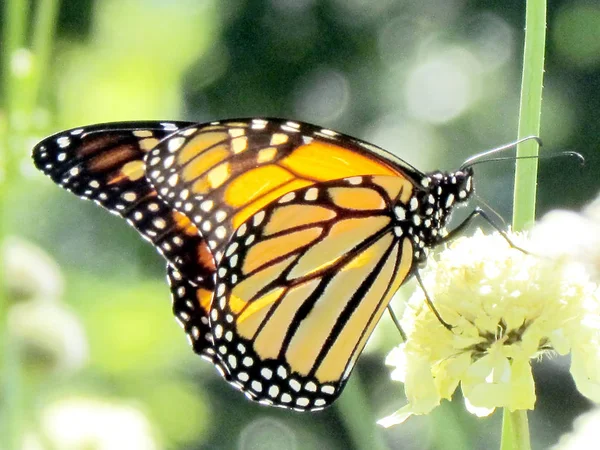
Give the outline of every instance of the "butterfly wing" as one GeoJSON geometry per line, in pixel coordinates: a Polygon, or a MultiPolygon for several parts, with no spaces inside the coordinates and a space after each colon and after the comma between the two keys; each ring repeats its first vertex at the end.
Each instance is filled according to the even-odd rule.
{"type": "Polygon", "coordinates": [[[57,184],[79,196],[96,202],[111,212],[124,218],[146,239],[150,241],[164,257],[188,278],[198,283],[211,283],[215,267],[211,253],[195,225],[184,215],[163,202],[145,177],[144,156],[165,137],[190,124],[185,122],[134,122],[97,125],[65,131],[46,138],[34,147],[32,156],[36,167],[51,178],[57,184]]]}
{"type": "Polygon", "coordinates": [[[264,207],[287,193],[306,186],[330,180],[362,175],[400,176],[410,178],[417,184],[423,175],[399,159],[372,145],[338,133],[308,124],[274,119],[241,119],[201,125],[194,125],[176,132],[160,143],[146,155],[148,178],[164,201],[174,208],[185,213],[195,224],[206,238],[217,262],[221,259],[223,248],[235,230],[264,207]]]}
{"type": "Polygon", "coordinates": [[[187,279],[171,264],[167,264],[167,277],[170,287],[173,306],[173,311],[175,316],[186,333],[194,351],[201,356],[211,362],[214,362],[215,354],[213,346],[213,340],[209,324],[208,315],[214,287],[212,277],[210,283],[202,282],[193,284],[187,279]]]}
{"type": "Polygon", "coordinates": [[[215,363],[226,379],[259,402],[304,410],[324,408],[339,395],[362,348],[394,292],[411,273],[414,254],[411,241],[398,232],[390,212],[396,198],[406,203],[415,187],[425,179],[423,174],[374,146],[325,129],[306,124],[269,119],[248,119],[199,125],[184,123],[164,124],[158,122],[102,125],[66,131],[42,141],[34,150],[35,165],[63,187],[122,216],[159,249],[169,261],[168,272],[175,313],[188,334],[195,351],[215,363]]]}
{"type": "Polygon", "coordinates": [[[358,356],[392,296],[411,272],[414,258],[412,241],[398,231],[392,212],[394,199],[408,200],[413,190],[413,182],[401,177],[372,176],[350,178],[317,184],[288,193],[257,212],[240,226],[225,249],[224,256],[219,266],[214,297],[210,313],[210,326],[219,365],[227,378],[250,398],[268,404],[302,410],[321,409],[335,400],[342,390],[358,356]]]}

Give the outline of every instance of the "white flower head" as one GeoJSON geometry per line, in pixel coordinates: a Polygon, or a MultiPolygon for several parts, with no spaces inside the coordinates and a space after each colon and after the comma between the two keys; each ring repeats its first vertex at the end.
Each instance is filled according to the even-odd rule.
{"type": "Polygon", "coordinates": [[[557,444],[551,450],[593,450],[597,449],[600,438],[600,430],[598,426],[600,422],[600,408],[596,408],[579,416],[574,422],[572,431],[562,436],[557,444]]]}
{"type": "MultiPolygon", "coordinates": [[[[407,341],[391,353],[387,362],[395,367],[392,377],[403,381],[408,404],[392,415],[378,422],[386,427],[403,422],[412,414],[427,414],[444,399],[450,399],[459,384],[468,410],[479,416],[488,415],[500,406],[509,410],[534,409],[535,393],[530,361],[550,352],[572,355],[571,372],[581,392],[593,400],[600,401],[600,296],[597,286],[589,281],[581,266],[531,255],[512,247],[498,234],[486,236],[479,232],[473,237],[456,239],[448,248],[429,261],[428,267],[423,273],[424,284],[438,312],[451,329],[444,327],[425,303],[424,293],[419,289],[410,299],[401,323],[407,334],[407,341]]],[[[510,239],[521,247],[528,248],[522,236],[510,233],[510,239]]]]}
{"type": "Polygon", "coordinates": [[[87,338],[82,324],[77,315],[60,302],[46,302],[38,300],[31,300],[13,305],[9,310],[7,323],[9,332],[19,343],[21,349],[27,357],[26,362],[39,368],[60,372],[73,372],[84,366],[87,361],[89,352],[87,338]]]}
{"type": "Polygon", "coordinates": [[[86,448],[101,450],[142,449],[153,450],[159,447],[154,438],[151,425],[147,418],[140,410],[130,405],[120,404],[80,397],[73,397],[60,400],[46,408],[43,412],[41,419],[42,430],[47,440],[52,443],[54,447],[66,450],[73,450],[86,448]]]}
{"type": "Polygon", "coordinates": [[[560,257],[583,264],[596,282],[600,281],[600,196],[579,212],[564,210],[553,210],[545,215],[532,231],[532,248],[535,253],[556,258],[560,257]]]}
{"type": "Polygon", "coordinates": [[[47,253],[32,243],[19,237],[10,236],[0,243],[0,257],[5,270],[0,276],[6,284],[8,292],[13,299],[21,301],[31,299],[56,300],[62,296],[64,281],[59,266],[47,253]]]}

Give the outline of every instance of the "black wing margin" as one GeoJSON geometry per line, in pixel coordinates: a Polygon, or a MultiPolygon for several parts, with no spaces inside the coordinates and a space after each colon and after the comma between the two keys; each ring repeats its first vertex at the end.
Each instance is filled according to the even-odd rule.
{"type": "Polygon", "coordinates": [[[144,156],[163,139],[173,133],[192,124],[187,122],[131,122],[104,124],[72,129],[58,133],[43,140],[34,147],[32,155],[35,166],[60,186],[80,197],[92,200],[111,212],[124,218],[147,240],[151,242],[164,257],[193,282],[202,283],[210,287],[215,269],[212,254],[198,230],[188,218],[164,203],[146,178],[144,156]]]}

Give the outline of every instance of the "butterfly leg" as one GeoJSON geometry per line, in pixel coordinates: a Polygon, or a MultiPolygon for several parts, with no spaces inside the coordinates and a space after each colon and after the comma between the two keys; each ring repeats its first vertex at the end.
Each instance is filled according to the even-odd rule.
{"type": "Polygon", "coordinates": [[[477,206],[467,217],[465,220],[447,234],[442,240],[443,243],[447,242],[453,239],[458,235],[463,232],[472,221],[474,219],[478,216],[482,218],[498,232],[507,242],[510,246],[526,254],[530,254],[531,253],[515,244],[508,236],[492,219],[484,210],[477,206]]]}
{"type": "Polygon", "coordinates": [[[401,336],[403,342],[406,342],[407,338],[406,334],[403,329],[393,309],[389,303],[387,306],[387,308],[391,318],[398,330],[401,336]]]}
{"type": "MultiPolygon", "coordinates": [[[[476,207],[467,217],[465,220],[452,230],[443,238],[442,242],[448,242],[464,231],[475,218],[480,216],[494,228],[507,242],[510,246],[526,254],[530,254],[531,253],[515,244],[508,236],[490,217],[485,211],[478,207],[476,207]]],[[[415,271],[415,276],[425,296],[425,300],[428,306],[442,325],[447,329],[451,331],[453,327],[445,321],[443,319],[435,307],[422,281],[419,271],[415,271]]]]}
{"type": "Polygon", "coordinates": [[[435,307],[422,281],[420,274],[418,270],[415,271],[415,276],[425,296],[425,300],[427,305],[431,311],[436,317],[443,326],[450,331],[452,331],[453,327],[443,319],[435,307]]]}

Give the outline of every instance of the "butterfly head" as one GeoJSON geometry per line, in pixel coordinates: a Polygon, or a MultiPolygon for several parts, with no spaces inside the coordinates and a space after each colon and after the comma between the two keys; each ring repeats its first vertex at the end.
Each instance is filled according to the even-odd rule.
{"type": "Polygon", "coordinates": [[[435,189],[440,201],[440,207],[449,213],[453,208],[457,204],[465,203],[469,199],[473,192],[473,170],[468,168],[448,173],[443,173],[437,172],[433,174],[432,189],[435,189]]]}
{"type": "Polygon", "coordinates": [[[455,207],[465,203],[469,200],[474,191],[473,182],[473,170],[470,168],[453,172],[435,172],[428,174],[429,184],[429,190],[428,197],[431,202],[431,196],[434,198],[436,210],[429,233],[426,233],[426,245],[433,247],[441,241],[446,233],[445,228],[455,207]]]}
{"type": "Polygon", "coordinates": [[[422,179],[420,189],[415,189],[413,195],[406,204],[397,203],[394,210],[398,225],[395,233],[409,235],[415,249],[415,259],[420,262],[425,261],[428,249],[432,248],[443,241],[446,231],[446,226],[454,209],[458,205],[466,203],[473,193],[473,172],[471,167],[454,172],[443,172],[437,171],[429,173],[422,179]]]}

